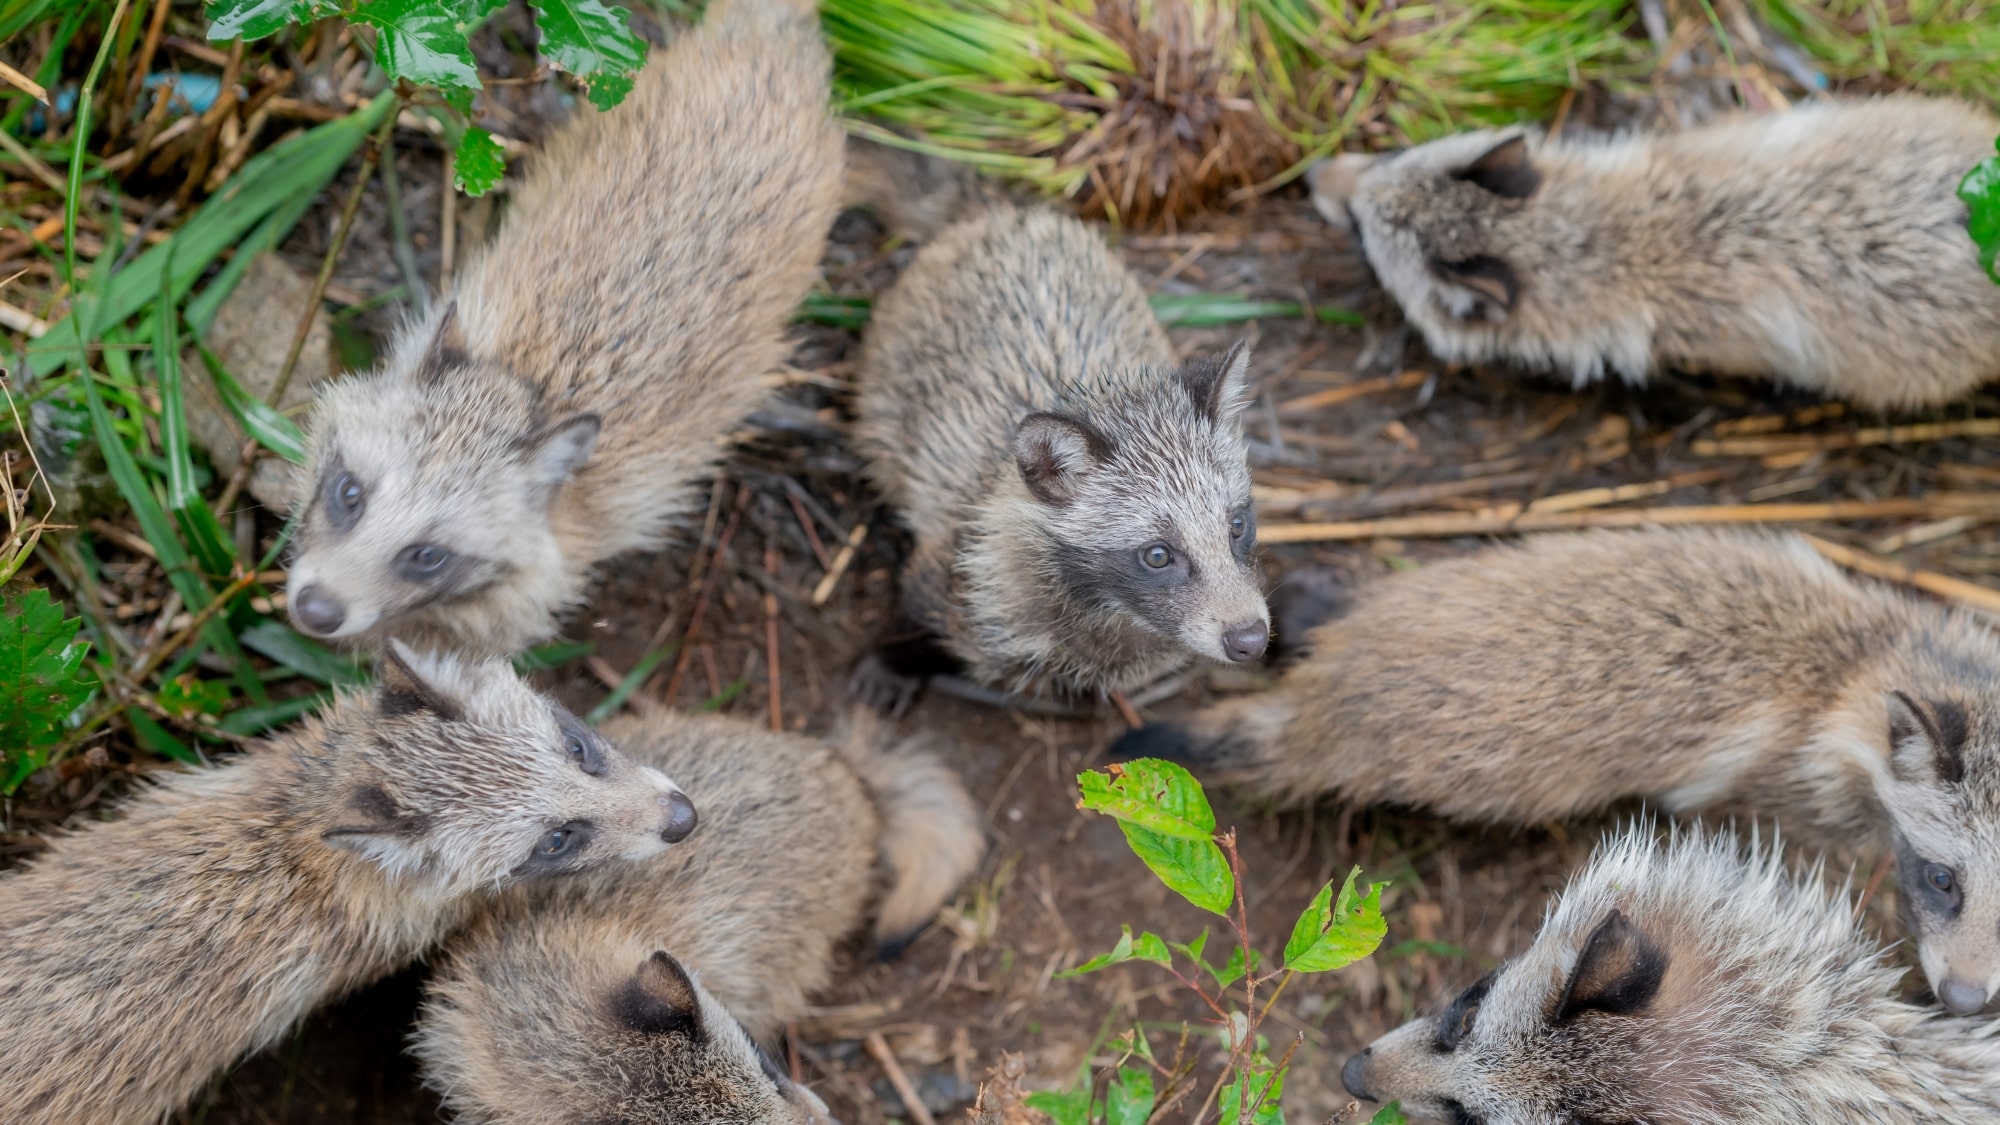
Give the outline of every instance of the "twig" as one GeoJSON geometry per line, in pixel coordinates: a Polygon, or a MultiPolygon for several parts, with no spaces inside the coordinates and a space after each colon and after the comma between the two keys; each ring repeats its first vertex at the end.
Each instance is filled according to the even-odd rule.
{"type": "Polygon", "coordinates": [[[447,147],[444,152],[441,188],[441,213],[439,294],[448,293],[452,287],[456,254],[457,190],[455,184],[455,150],[447,147]]]}
{"type": "MultiPolygon", "coordinates": [[[[719,536],[694,604],[675,665],[661,696],[662,700],[671,706],[696,648],[700,631],[721,568],[720,561],[727,549],[740,522],[741,515],[750,495],[748,489],[739,487],[738,502],[719,536]]],[[[715,678],[711,667],[710,678],[715,678]]],[[[712,682],[711,693],[716,688],[712,682]]]]}
{"type": "Polygon", "coordinates": [[[140,685],[170,656],[182,647],[211,619],[239,594],[256,582],[258,575],[254,571],[243,573],[222,590],[206,605],[190,617],[188,624],[173,636],[146,655],[128,678],[133,685],[140,685]]]}
{"type": "Polygon", "coordinates": [[[880,1032],[869,1032],[864,1041],[867,1051],[879,1062],[912,1119],[919,1125],[936,1125],[934,1118],[922,1101],[880,1032]]]}
{"type": "Polygon", "coordinates": [[[14,138],[4,131],[0,131],[0,150],[4,150],[38,179],[59,194],[67,195],[67,184],[63,177],[14,138]]]}
{"type": "Polygon", "coordinates": [[[785,492],[788,500],[807,540],[809,547],[823,571],[830,570],[832,564],[814,525],[814,522],[794,488],[791,481],[787,478],[785,492]]]}
{"type": "Polygon", "coordinates": [[[1359,521],[1270,525],[1259,529],[1259,541],[1269,544],[1388,538],[1448,537],[1589,528],[1752,523],[1783,523],[1941,517],[1964,514],[2000,516],[2000,496],[1969,494],[1942,494],[1927,498],[1901,498],[1871,501],[1837,501],[1824,503],[1691,505],[1605,511],[1527,512],[1512,516],[1476,514],[1427,515],[1359,521]]]}
{"type": "Polygon", "coordinates": [[[815,588],[810,600],[813,607],[821,607],[827,602],[838,582],[851,565],[859,546],[866,536],[869,526],[864,522],[856,525],[849,532],[845,542],[835,556],[832,564],[815,588]]]}
{"type": "Polygon", "coordinates": [[[1879,888],[1895,861],[1894,853],[1883,855],[1874,872],[1858,898],[1853,909],[1853,916],[1857,921],[1862,917],[1870,901],[1879,888]]]}
{"type": "Polygon", "coordinates": [[[1108,693],[1109,698],[1131,730],[1144,726],[1143,720],[1136,709],[1122,692],[1114,690],[1108,693]]]}
{"type": "Polygon", "coordinates": [[[380,160],[380,172],[390,224],[394,254],[412,302],[421,310],[427,303],[423,279],[416,259],[407,218],[403,210],[400,180],[395,165],[394,131],[390,130],[382,136],[382,152],[380,160]]]}
{"type": "MultiPolygon", "coordinates": [[[[762,596],[765,619],[768,672],[769,722],[771,730],[779,732],[784,730],[781,708],[781,681],[779,635],[779,605],[776,595],[768,591],[762,596]]],[[[775,581],[778,574],[778,554],[774,539],[767,536],[764,553],[765,572],[775,581]]]]}
{"type": "Polygon", "coordinates": [[[1311,393],[1284,401],[1278,405],[1279,414],[1285,416],[1305,413],[1346,402],[1356,398],[1386,391],[1413,388],[1421,385],[1429,376],[1426,372],[1408,371],[1397,375],[1374,378],[1347,385],[1311,393]]]}
{"type": "Polygon", "coordinates": [[[1804,435],[1781,434],[1765,437],[1744,437],[1698,440],[1690,443],[1690,451],[1698,456],[1755,456],[1843,449],[1886,444],[1926,442],[1956,438],[2000,436],[2000,418],[1973,418],[1960,421],[1863,428],[1843,433],[1804,435]]]}
{"type": "Polygon", "coordinates": [[[1834,563],[1871,576],[1912,586],[1943,598],[1959,601],[1991,613],[2000,614],[2000,591],[1935,572],[1911,568],[1900,563],[1809,535],[1801,536],[1817,551],[1834,563]]]}
{"type": "Polygon", "coordinates": [[[0,300],[0,325],[12,331],[19,332],[31,339],[36,339],[46,334],[50,327],[49,323],[18,307],[0,300]]]}
{"type": "MultiPolygon", "coordinates": [[[[4,61],[0,61],[0,79],[27,93],[36,100],[45,105],[49,104],[45,88],[21,72],[8,65],[4,61]]],[[[159,0],[164,7],[165,0],[159,0]]]]}

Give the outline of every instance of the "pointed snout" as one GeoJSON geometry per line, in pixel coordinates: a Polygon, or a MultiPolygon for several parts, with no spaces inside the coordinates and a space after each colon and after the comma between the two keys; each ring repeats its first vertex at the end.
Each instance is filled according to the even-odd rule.
{"type": "Polygon", "coordinates": [[[1261,618],[1245,620],[1230,626],[1224,630],[1222,641],[1223,654],[1232,662],[1241,663],[1260,659],[1268,648],[1269,624],[1261,618]]]}
{"type": "Polygon", "coordinates": [[[331,636],[338,632],[348,616],[346,608],[341,601],[320,586],[309,584],[297,590],[289,599],[289,615],[294,623],[307,633],[319,636],[331,636]]]}
{"type": "Polygon", "coordinates": [[[1983,984],[1947,976],[1937,987],[1938,998],[1949,1011],[1958,1016],[1971,1016],[1980,1013],[1985,1007],[1989,998],[1989,992],[1983,984]]]}
{"type": "Polygon", "coordinates": [[[1341,1074],[1343,1085],[1349,1094],[1358,1099],[1371,1102],[1376,1100],[1366,1087],[1366,1066],[1373,1048],[1367,1048],[1350,1057],[1343,1066],[1341,1074]]]}
{"type": "Polygon", "coordinates": [[[690,799],[683,793],[677,790],[659,795],[656,799],[666,815],[661,837],[669,844],[679,843],[689,837],[698,826],[699,818],[695,808],[690,799]]]}

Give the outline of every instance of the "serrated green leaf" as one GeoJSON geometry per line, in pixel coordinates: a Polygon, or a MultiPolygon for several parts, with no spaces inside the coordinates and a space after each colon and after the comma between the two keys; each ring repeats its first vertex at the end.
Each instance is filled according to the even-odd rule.
{"type": "Polygon", "coordinates": [[[1969,233],[1977,247],[1981,264],[1995,282],[2000,284],[2000,158],[1990,158],[1972,168],[1958,185],[1957,194],[1969,207],[1969,233]]]}
{"type": "Polygon", "coordinates": [[[1215,833],[1215,818],[1200,784],[1182,766],[1159,759],[1140,759],[1112,766],[1107,774],[1089,770],[1078,776],[1080,795],[1079,807],[1109,815],[1161,835],[1190,840],[1209,840],[1215,833]]]}
{"type": "Polygon", "coordinates": [[[1369,1125],[1407,1125],[1407,1120],[1400,1108],[1400,1102],[1393,1101],[1381,1107],[1370,1120],[1369,1125]]]}
{"type": "Polygon", "coordinates": [[[1300,972],[1322,972],[1338,969],[1365,958],[1379,947],[1387,930],[1380,908],[1381,883],[1369,886],[1364,894],[1356,891],[1356,881],[1361,869],[1355,866],[1347,876],[1335,900],[1332,883],[1325,885],[1298,919],[1284,950],[1285,967],[1300,972]]]}
{"type": "Polygon", "coordinates": [[[1246,1103],[1252,1109],[1247,1119],[1255,1125],[1285,1125],[1280,1103],[1284,1076],[1283,1071],[1245,1072],[1240,1073],[1235,1081],[1223,1087],[1220,1095],[1218,1121],[1231,1125],[1243,1119],[1242,1110],[1246,1103]]]}
{"type": "Polygon", "coordinates": [[[293,20],[294,0],[210,0],[204,11],[210,22],[208,38],[213,41],[227,41],[240,37],[246,41],[254,41],[274,34],[293,20]]]}
{"type": "Polygon", "coordinates": [[[1164,940],[1152,933],[1142,933],[1135,938],[1129,926],[1122,926],[1121,937],[1112,950],[1070,970],[1055,974],[1055,979],[1070,979],[1114,965],[1136,960],[1165,965],[1171,964],[1171,956],[1164,940]]]}
{"type": "Polygon", "coordinates": [[[11,793],[23,779],[46,762],[47,750],[61,740],[66,718],[96,691],[96,681],[81,668],[90,645],[77,637],[81,618],[65,618],[63,607],[41,588],[29,588],[23,593],[0,596],[0,793],[11,793]]]}
{"type": "Polygon", "coordinates": [[[349,14],[350,22],[378,29],[376,60],[390,79],[401,78],[423,86],[473,88],[479,85],[477,68],[467,40],[468,27],[454,7],[435,0],[372,0],[349,14]]]}
{"type": "Polygon", "coordinates": [[[1108,1086],[1106,1094],[1105,1125],[1144,1125],[1153,1110],[1156,1095],[1152,1074],[1143,1068],[1121,1067],[1108,1086]]]}
{"type": "Polygon", "coordinates": [[[628,28],[626,14],[606,7],[600,0],[532,0],[536,11],[536,22],[542,36],[540,50],[556,67],[577,77],[589,87],[591,103],[602,111],[616,105],[632,87],[631,78],[646,62],[646,44],[628,28]]]}
{"type": "Polygon", "coordinates": [[[490,132],[482,128],[472,127],[464,131],[457,149],[454,164],[454,184],[459,190],[472,197],[483,195],[497,184],[504,174],[505,166],[503,149],[490,132]]]}

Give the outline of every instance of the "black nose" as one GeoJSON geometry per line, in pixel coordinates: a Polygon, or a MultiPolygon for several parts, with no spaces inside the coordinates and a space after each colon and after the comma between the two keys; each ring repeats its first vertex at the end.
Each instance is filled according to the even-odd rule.
{"type": "Polygon", "coordinates": [[[309,632],[328,636],[339,629],[345,618],[345,607],[336,599],[315,585],[308,585],[295,593],[289,604],[291,618],[309,632]]]}
{"type": "Polygon", "coordinates": [[[695,808],[689,798],[683,793],[678,791],[658,799],[667,811],[667,820],[661,834],[667,843],[680,843],[695,831],[699,819],[695,808]]]}
{"type": "Polygon", "coordinates": [[[1365,1089],[1365,1073],[1367,1060],[1373,1048],[1365,1049],[1349,1058],[1342,1068],[1342,1082],[1348,1093],[1356,1098],[1367,1101],[1377,1100],[1365,1089]]]}
{"type": "Polygon", "coordinates": [[[1267,650],[1269,630],[1265,622],[1253,619],[1230,627],[1226,630],[1223,643],[1226,655],[1234,662],[1246,662],[1260,658],[1267,650]]]}
{"type": "Polygon", "coordinates": [[[1953,1014],[1963,1016],[1977,1015],[1985,1006],[1989,996],[1982,985],[1947,977],[1936,990],[1939,999],[1953,1014]]]}

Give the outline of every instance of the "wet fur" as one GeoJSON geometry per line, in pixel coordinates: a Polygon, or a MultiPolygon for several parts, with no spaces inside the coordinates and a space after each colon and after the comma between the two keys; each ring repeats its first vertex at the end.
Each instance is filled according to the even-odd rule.
{"type": "Polygon", "coordinates": [[[486,652],[513,652],[550,635],[596,563],[622,552],[656,546],[694,502],[696,482],[713,468],[734,425],[765,397],[768,373],[785,358],[785,326],[812,282],[841,191],[842,138],[828,113],[830,63],[810,3],[735,0],[650,60],[623,104],[604,114],[585,106],[551,139],[516,192],[503,229],[432,312],[402,333],[382,370],[329,386],[313,411],[290,590],[297,619],[300,591],[312,585],[347,608],[338,637],[388,633],[486,652]],[[363,513],[350,529],[338,529],[325,494],[339,472],[353,473],[368,491],[363,513]],[[399,552],[423,542],[454,551],[450,571],[414,580],[398,567],[399,552]]]}
{"type": "Polygon", "coordinates": [[[910,530],[914,542],[901,576],[901,611],[980,684],[1028,695],[1087,696],[1144,685],[1202,655],[1223,660],[1223,634],[1233,625],[1269,622],[1249,541],[1231,541],[1230,516],[1248,509],[1250,478],[1237,417],[1246,398],[1247,353],[1179,364],[1139,285],[1093,230],[1053,211],[992,204],[950,227],[922,249],[877,307],[858,362],[855,439],[874,484],[910,530]],[[1137,569],[1137,551],[1154,540],[1169,542],[1188,569],[1179,584],[1163,585],[1137,569]]]}
{"type": "Polygon", "coordinates": [[[348,697],[224,767],[173,773],[126,804],[116,818],[57,839],[46,854],[0,878],[0,1112],[12,1125],[152,1125],[206,1087],[211,1075],[271,1043],[312,1009],[405,965],[465,919],[481,897],[512,881],[550,827],[587,819],[598,828],[574,870],[663,852],[659,797],[673,790],[665,777],[601,744],[598,776],[584,774],[564,745],[566,714],[522,684],[505,664],[463,665],[448,659],[392,656],[375,695],[348,697]]]}
{"type": "Polygon", "coordinates": [[[1930,981],[2000,992],[2000,641],[1971,617],[1844,574],[1793,535],[1666,530],[1546,536],[1392,576],[1356,591],[1346,615],[1309,633],[1306,654],[1269,692],[1228,700],[1180,722],[1134,732],[1112,750],[1117,757],[1169,756],[1191,761],[1208,777],[1289,802],[1331,794],[1349,802],[1406,805],[1477,823],[1526,825],[1598,811],[1615,802],[1640,797],[1675,813],[1736,814],[1774,820],[1803,848],[1857,857],[1907,853],[1899,880],[1930,981]],[[1954,869],[1962,902],[1940,902],[1920,882],[1925,862],[1954,869]]]}
{"type": "Polygon", "coordinates": [[[1960,102],[1905,95],[1853,101],[1818,101],[1780,114],[1734,116],[1677,134],[1551,139],[1509,130],[1451,136],[1383,159],[1348,155],[1320,165],[1310,176],[1317,205],[1336,222],[1354,224],[1375,273],[1442,359],[1515,363],[1586,382],[1614,374],[1636,384],[1667,367],[1770,378],[1881,410],[1911,410],[1953,402],[2000,373],[2000,290],[1985,276],[1967,232],[1968,209],[1954,194],[1960,178],[1991,152],[2000,121],[1960,102]]]}
{"type": "Polygon", "coordinates": [[[833,742],[765,731],[739,720],[675,715],[607,723],[606,732],[641,759],[677,772],[701,805],[706,826],[659,862],[513,894],[447,945],[415,1038],[427,1080],[467,1123],[804,1121],[812,1104],[760,1070],[757,1060],[718,1031],[715,1043],[633,1024],[613,1003],[656,951],[669,954],[701,984],[700,1023],[767,1042],[830,982],[836,944],[861,925],[874,901],[876,941],[896,945],[926,923],[976,865],[985,847],[978,814],[957,778],[918,742],[896,741],[866,712],[833,742]]]}
{"type": "Polygon", "coordinates": [[[1898,973],[1855,921],[1853,904],[1812,875],[1789,875],[1777,850],[1691,830],[1660,846],[1648,824],[1611,837],[1555,904],[1531,948],[1446,1006],[1379,1039],[1345,1068],[1351,1092],[1400,1103],[1414,1121],[1516,1125],[1643,1122],[1658,1125],[1948,1125],[2000,1119],[2000,1041],[1989,1021],[1939,1015],[1897,999],[1898,973]]]}

